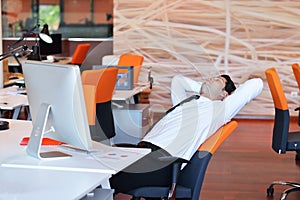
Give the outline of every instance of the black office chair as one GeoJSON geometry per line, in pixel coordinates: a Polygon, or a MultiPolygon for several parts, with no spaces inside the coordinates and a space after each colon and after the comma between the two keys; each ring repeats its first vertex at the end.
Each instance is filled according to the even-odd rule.
{"type": "MultiPolygon", "coordinates": [[[[299,161],[300,159],[299,152],[300,154],[300,132],[289,132],[290,117],[288,105],[279,77],[275,68],[270,68],[265,71],[267,80],[271,93],[275,109],[275,116],[273,129],[272,146],[273,150],[280,154],[284,154],[287,151],[296,151],[296,160],[299,161]]],[[[286,185],[293,187],[286,190],[282,193],[281,200],[284,200],[289,193],[291,192],[300,190],[300,184],[291,182],[283,181],[275,181],[271,183],[267,191],[267,195],[273,196],[274,190],[274,185],[286,185]]]]}
{"type": "Polygon", "coordinates": [[[192,157],[186,166],[180,171],[178,167],[180,167],[181,162],[177,162],[173,167],[173,177],[172,181],[169,186],[161,187],[156,187],[152,186],[137,188],[126,193],[133,196],[132,200],[137,200],[142,197],[146,199],[163,198],[169,199],[173,197],[184,199],[199,200],[201,190],[203,181],[208,164],[212,156],[217,149],[222,143],[236,128],[238,124],[236,121],[231,121],[222,127],[217,131],[200,146],[197,151],[192,157]]]}
{"type": "Polygon", "coordinates": [[[115,131],[113,115],[112,111],[111,104],[113,93],[117,78],[118,68],[104,68],[106,69],[92,70],[86,70],[82,72],[82,80],[84,93],[89,125],[90,126],[91,136],[94,141],[102,142],[107,140],[115,136],[115,131]]]}

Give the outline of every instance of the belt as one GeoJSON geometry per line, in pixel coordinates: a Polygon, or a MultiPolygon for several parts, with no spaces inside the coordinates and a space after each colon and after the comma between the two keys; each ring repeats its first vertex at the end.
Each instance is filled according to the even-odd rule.
{"type": "Polygon", "coordinates": [[[149,148],[153,151],[156,151],[162,149],[162,148],[149,142],[145,141],[142,141],[138,143],[137,146],[143,148],[149,148]]]}

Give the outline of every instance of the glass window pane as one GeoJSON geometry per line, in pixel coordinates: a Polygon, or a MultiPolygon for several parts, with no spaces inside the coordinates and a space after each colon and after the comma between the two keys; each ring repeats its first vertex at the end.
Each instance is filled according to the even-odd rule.
{"type": "Polygon", "coordinates": [[[6,0],[1,0],[2,8],[2,37],[20,37],[25,32],[32,29],[39,22],[41,31],[43,24],[49,24],[49,29],[51,33],[56,32],[62,33],[63,38],[70,38],[74,37],[85,38],[103,38],[112,36],[113,24],[113,0],[89,0],[85,1],[79,0],[6,0]]]}

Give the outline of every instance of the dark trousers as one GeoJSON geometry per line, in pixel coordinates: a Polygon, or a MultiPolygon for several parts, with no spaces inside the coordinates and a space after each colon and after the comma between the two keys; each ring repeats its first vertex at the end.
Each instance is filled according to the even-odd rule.
{"type": "Polygon", "coordinates": [[[147,155],[136,162],[132,164],[120,172],[112,176],[110,179],[111,188],[115,189],[115,193],[125,193],[130,190],[144,186],[163,186],[170,185],[171,181],[172,169],[171,161],[162,161],[160,158],[163,156],[170,156],[170,154],[164,150],[150,143],[145,142],[141,142],[136,146],[142,148],[151,148],[152,152],[147,155]]]}

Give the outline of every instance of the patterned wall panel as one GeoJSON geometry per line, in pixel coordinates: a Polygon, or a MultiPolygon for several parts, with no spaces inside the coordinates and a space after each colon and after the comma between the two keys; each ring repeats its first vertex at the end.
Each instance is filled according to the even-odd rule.
{"type": "MultiPolygon", "coordinates": [[[[131,53],[142,54],[145,58],[142,73],[140,77],[141,82],[147,80],[147,69],[151,67],[155,83],[151,95],[151,104],[167,108],[171,105],[170,96],[170,80],[176,74],[182,74],[200,81],[212,76],[224,73],[230,74],[236,83],[240,84],[251,77],[262,77],[265,82],[264,70],[269,67],[276,67],[280,74],[291,108],[298,106],[299,98],[294,96],[290,92],[298,92],[291,68],[291,64],[295,62],[300,63],[300,2],[296,0],[269,1],[263,0],[242,1],[238,0],[158,0],[154,1],[144,0],[114,0],[114,54],[131,53]]],[[[261,95],[242,110],[238,115],[255,116],[268,116],[273,115],[273,105],[266,81],[261,95]]]]}

